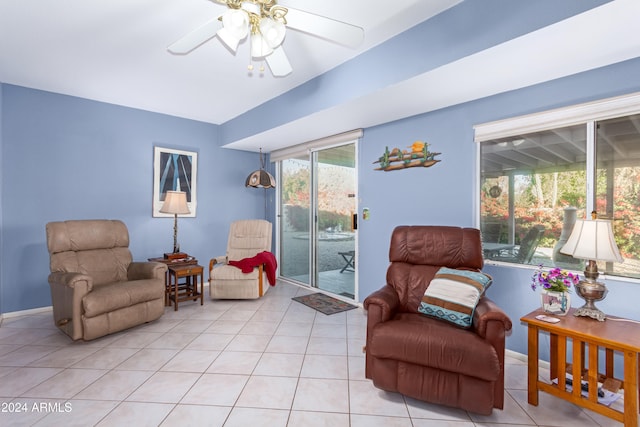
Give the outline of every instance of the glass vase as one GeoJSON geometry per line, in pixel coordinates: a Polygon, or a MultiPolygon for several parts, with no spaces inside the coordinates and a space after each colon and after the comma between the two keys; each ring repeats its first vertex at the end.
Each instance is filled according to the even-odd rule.
{"type": "Polygon", "coordinates": [[[570,294],[567,292],[559,292],[546,290],[542,290],[540,296],[541,294],[541,302],[542,308],[545,313],[551,314],[559,316],[563,316],[567,314],[570,308],[570,294]]]}

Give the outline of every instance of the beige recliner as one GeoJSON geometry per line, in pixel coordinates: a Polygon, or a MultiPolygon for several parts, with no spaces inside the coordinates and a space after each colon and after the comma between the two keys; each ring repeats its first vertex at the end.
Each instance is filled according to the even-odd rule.
{"type": "Polygon", "coordinates": [[[50,274],[48,278],[50,286],[55,324],[74,340],[90,340],[157,319],[164,313],[164,301],[166,264],[150,262],[132,262],[132,256],[129,250],[129,235],[126,225],[118,220],[74,220],[61,222],[51,222],[46,225],[47,244],[50,257],[50,274]]]}
{"type": "Polygon", "coordinates": [[[263,252],[271,251],[272,233],[272,224],[265,220],[240,220],[232,223],[230,227],[226,256],[222,256],[211,259],[209,265],[209,286],[211,299],[254,299],[262,297],[269,289],[269,285],[265,265],[261,264],[247,273],[243,273],[241,269],[233,265],[229,265],[229,261],[237,261],[254,257],[263,252]]]}

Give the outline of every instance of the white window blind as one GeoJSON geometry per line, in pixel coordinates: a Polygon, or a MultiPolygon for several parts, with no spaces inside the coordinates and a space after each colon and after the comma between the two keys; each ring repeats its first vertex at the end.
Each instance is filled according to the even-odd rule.
{"type": "Polygon", "coordinates": [[[363,135],[363,130],[361,129],[351,131],[315,140],[273,151],[270,154],[270,162],[276,162],[291,158],[296,158],[302,156],[308,155],[310,151],[326,148],[348,142],[357,140],[359,138],[363,135]]]}

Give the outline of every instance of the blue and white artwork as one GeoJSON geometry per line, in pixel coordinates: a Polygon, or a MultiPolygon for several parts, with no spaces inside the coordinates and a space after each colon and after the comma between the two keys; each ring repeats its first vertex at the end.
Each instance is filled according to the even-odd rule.
{"type": "Polygon", "coordinates": [[[153,216],[157,217],[172,216],[159,212],[165,199],[167,191],[182,191],[186,193],[189,209],[191,213],[183,216],[195,217],[196,213],[196,186],[197,164],[197,153],[193,152],[159,147],[154,147],[154,181],[153,204],[153,216]]]}

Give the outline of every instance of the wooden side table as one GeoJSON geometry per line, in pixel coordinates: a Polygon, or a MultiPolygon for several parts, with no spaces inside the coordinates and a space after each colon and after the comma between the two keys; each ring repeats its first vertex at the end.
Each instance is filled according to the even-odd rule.
{"type": "Polygon", "coordinates": [[[520,320],[528,325],[528,403],[538,406],[538,391],[542,390],[552,395],[589,409],[623,423],[627,427],[638,427],[639,391],[639,371],[638,367],[640,348],[640,324],[626,321],[607,314],[607,320],[602,322],[589,318],[573,316],[575,310],[573,307],[566,316],[560,317],[560,322],[553,324],[536,319],[536,315],[545,314],[539,309],[523,316],[520,320]],[[621,381],[624,392],[624,412],[619,411],[598,403],[598,381],[608,378],[621,381]],[[538,380],[539,332],[547,332],[550,336],[550,380],[557,380],[557,384],[548,384],[538,380]],[[588,379],[588,397],[583,397],[581,387],[572,387],[572,392],[566,391],[567,349],[567,341],[571,341],[573,350],[570,371],[574,379],[588,379]],[[624,376],[621,380],[614,377],[614,353],[622,354],[623,359],[624,376]],[[598,361],[601,347],[605,351],[605,372],[600,374],[598,361]]]}
{"type": "Polygon", "coordinates": [[[166,296],[169,302],[174,301],[174,310],[177,311],[179,302],[191,300],[196,301],[199,297],[201,305],[203,305],[203,267],[199,265],[168,265],[169,280],[168,293],[166,296]],[[200,279],[200,287],[198,291],[198,276],[200,279]],[[181,278],[185,279],[184,283],[180,283],[181,278]]]}
{"type": "MultiPolygon", "coordinates": [[[[162,257],[152,258],[148,258],[148,261],[153,262],[158,262],[166,264],[168,266],[198,265],[198,260],[193,257],[187,255],[187,258],[173,259],[169,259],[162,257]]],[[[165,278],[165,306],[170,306],[169,295],[170,291],[169,280],[169,270],[166,271],[165,278]]]]}

